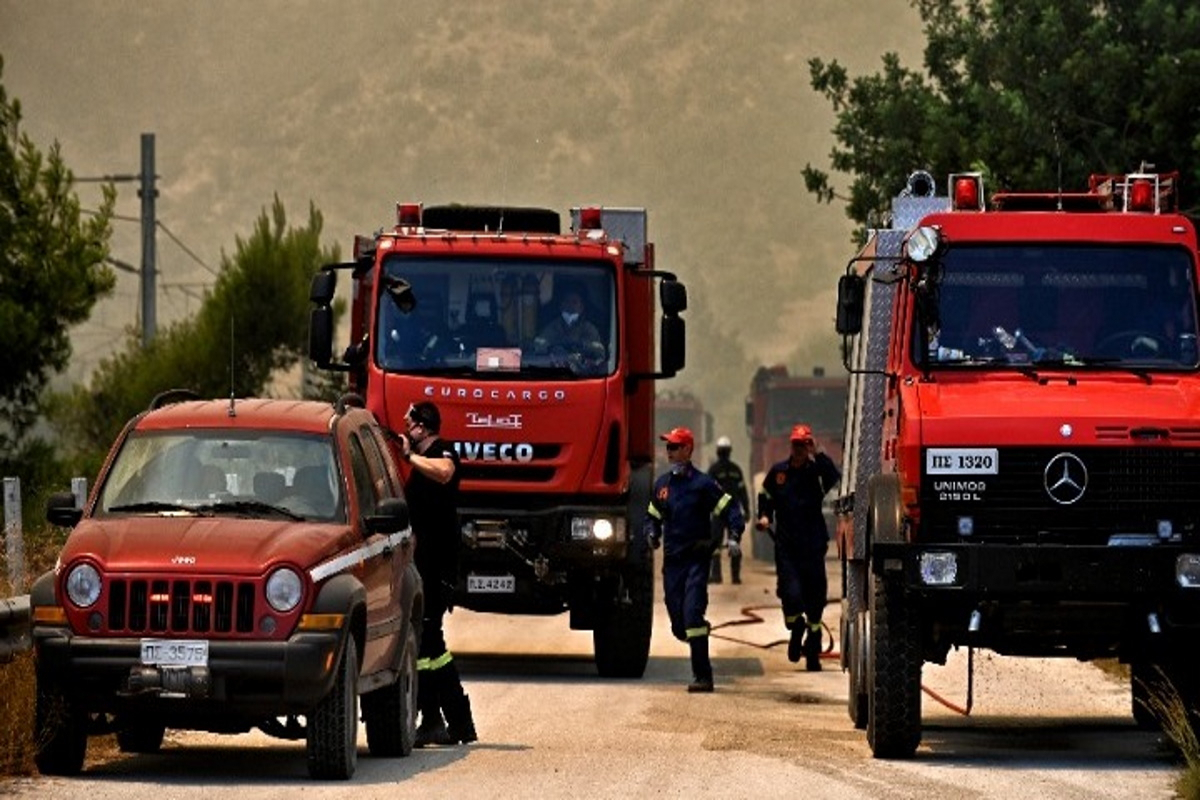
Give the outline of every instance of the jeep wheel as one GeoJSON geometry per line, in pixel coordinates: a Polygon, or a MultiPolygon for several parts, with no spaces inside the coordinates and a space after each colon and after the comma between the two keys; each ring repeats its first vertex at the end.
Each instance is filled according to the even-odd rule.
{"type": "Polygon", "coordinates": [[[47,775],[76,775],[82,770],[87,746],[87,716],[79,706],[68,697],[54,681],[39,677],[37,681],[35,720],[36,764],[41,773],[47,775]]]}
{"type": "Polygon", "coordinates": [[[134,719],[126,721],[119,721],[116,733],[116,740],[119,748],[123,753],[150,754],[158,753],[161,749],[165,733],[165,725],[151,721],[134,719]]]}
{"type": "Polygon", "coordinates": [[[653,618],[653,560],[648,556],[632,558],[621,580],[605,595],[597,597],[598,608],[593,640],[597,670],[602,677],[615,678],[640,678],[644,673],[649,655],[653,618]]]}
{"type": "Polygon", "coordinates": [[[356,648],[353,638],[348,637],[333,686],[327,696],[322,699],[308,719],[306,744],[308,771],[312,778],[330,780],[337,779],[346,780],[354,776],[357,760],[357,689],[358,667],[356,648]]]}
{"type": "Polygon", "coordinates": [[[868,707],[867,736],[874,757],[884,759],[913,757],[921,736],[921,690],[920,686],[922,661],[915,610],[905,607],[902,588],[897,582],[874,574],[870,599],[870,611],[866,631],[868,651],[866,655],[868,707]]]}
{"type": "Polygon", "coordinates": [[[400,674],[395,682],[362,696],[363,717],[365,722],[368,751],[374,757],[385,757],[408,756],[414,747],[416,726],[417,644],[414,626],[410,624],[399,666],[400,674]]]}

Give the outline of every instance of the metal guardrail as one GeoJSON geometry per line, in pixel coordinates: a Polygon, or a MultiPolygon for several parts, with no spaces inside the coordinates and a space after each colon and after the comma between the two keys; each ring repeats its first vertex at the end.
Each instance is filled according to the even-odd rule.
{"type": "Polygon", "coordinates": [[[29,594],[10,598],[0,599],[0,663],[8,663],[19,653],[29,650],[32,644],[31,631],[31,608],[29,594]]]}

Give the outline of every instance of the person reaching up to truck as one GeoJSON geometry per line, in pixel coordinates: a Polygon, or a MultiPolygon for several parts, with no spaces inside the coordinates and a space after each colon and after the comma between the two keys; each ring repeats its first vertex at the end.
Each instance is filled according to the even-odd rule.
{"type": "Polygon", "coordinates": [[[789,458],[772,466],[766,474],[758,501],[757,530],[768,530],[774,522],[774,546],[777,576],[777,594],[781,600],[785,625],[790,632],[787,654],[790,661],[796,664],[804,654],[808,671],[820,671],[822,616],[826,601],[827,585],[825,557],[828,546],[828,532],[822,510],[823,497],[840,481],[840,472],[828,456],[816,448],[810,425],[798,424],[793,427],[790,437],[791,454],[789,458]]]}
{"type": "Polygon", "coordinates": [[[405,418],[406,433],[399,437],[402,457],[410,467],[405,493],[409,503],[411,525],[417,541],[414,562],[423,581],[425,600],[423,625],[418,654],[418,708],[422,717],[416,733],[415,745],[470,743],[477,740],[469,699],[463,689],[458,671],[444,638],[443,619],[450,606],[457,573],[457,553],[460,536],[457,516],[458,470],[459,458],[452,445],[440,438],[441,418],[437,406],[429,401],[411,405],[405,418]]]}
{"type": "Polygon", "coordinates": [[[688,692],[712,692],[714,688],[712,665],[709,656],[709,624],[705,618],[708,600],[707,581],[712,555],[716,545],[712,537],[711,516],[718,515],[729,529],[730,544],[739,544],[745,523],[741,506],[710,477],[693,466],[694,435],[687,427],[677,427],[659,437],[665,441],[671,469],[656,480],[645,520],[645,534],[650,547],[664,547],[663,568],[664,595],[673,636],[689,644],[693,679],[687,688],[688,692]]]}
{"type": "MultiPolygon", "coordinates": [[[[742,470],[738,465],[731,460],[732,444],[728,436],[720,436],[716,443],[717,459],[709,466],[708,473],[726,492],[741,504],[744,516],[749,515],[749,498],[742,470]]],[[[714,517],[712,521],[713,531],[713,539],[717,546],[712,559],[712,565],[709,583],[722,584],[721,547],[726,541],[726,525],[720,517],[714,517]]],[[[742,557],[740,543],[730,539],[727,546],[729,555],[731,579],[733,584],[741,584],[740,574],[742,557]]]]}

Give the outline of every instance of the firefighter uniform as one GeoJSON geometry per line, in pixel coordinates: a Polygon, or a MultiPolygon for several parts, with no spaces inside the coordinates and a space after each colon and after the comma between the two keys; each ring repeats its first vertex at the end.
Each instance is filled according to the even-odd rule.
{"type": "Polygon", "coordinates": [[[647,541],[654,547],[663,546],[663,578],[664,594],[673,636],[689,644],[693,679],[688,688],[688,692],[711,692],[713,688],[713,673],[709,655],[709,624],[705,618],[708,603],[707,582],[712,555],[715,548],[710,521],[713,515],[720,516],[728,528],[731,542],[739,542],[746,523],[740,505],[711,478],[694,467],[690,460],[695,441],[689,429],[677,428],[659,437],[667,442],[672,469],[656,480],[645,522],[647,541]]]}
{"type": "MultiPolygon", "coordinates": [[[[731,460],[732,443],[728,437],[720,436],[716,443],[717,460],[710,465],[708,473],[721,487],[728,494],[741,504],[744,517],[749,514],[750,507],[748,493],[743,473],[740,467],[731,460]]],[[[723,582],[720,548],[725,539],[725,524],[719,517],[714,517],[712,521],[713,530],[712,535],[718,549],[714,551],[709,582],[718,584],[723,582]]],[[[742,557],[739,546],[734,546],[729,553],[731,579],[734,584],[741,584],[740,574],[742,557]]]]}
{"type": "Polygon", "coordinates": [[[797,662],[803,652],[809,671],[820,670],[819,657],[822,625],[821,618],[826,601],[827,585],[825,562],[829,536],[822,510],[823,496],[840,481],[840,472],[828,456],[814,449],[811,429],[806,425],[796,425],[791,434],[793,456],[772,466],[765,476],[758,504],[759,526],[774,521],[774,543],[777,577],[777,593],[782,603],[785,625],[791,632],[788,650],[789,661],[797,662]]]}

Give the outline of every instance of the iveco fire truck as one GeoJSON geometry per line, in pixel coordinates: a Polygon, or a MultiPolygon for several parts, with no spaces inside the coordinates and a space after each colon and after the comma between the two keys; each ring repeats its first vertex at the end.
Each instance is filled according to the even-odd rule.
{"type": "Polygon", "coordinates": [[[653,480],[655,381],[673,375],[683,367],[686,290],[673,274],[656,270],[644,208],[574,208],[571,230],[563,234],[558,213],[543,209],[400,204],[395,228],[355,239],[353,262],[326,266],[313,280],[310,355],[319,366],[349,371],[351,383],[385,427],[401,432],[411,403],[432,400],[442,412],[442,437],[454,442],[461,457],[460,568],[455,589],[455,604],[475,611],[517,614],[569,614],[570,628],[592,630],[596,663],[601,676],[641,677],[648,657],[653,606],[653,566],[640,531],[653,480]],[[332,360],[333,311],[336,276],[343,269],[352,275],[351,344],[341,362],[332,360]],[[661,308],[659,351],[656,355],[654,289],[657,285],[661,308]]]}
{"type": "Polygon", "coordinates": [[[874,231],[840,280],[837,319],[851,375],[837,533],[843,568],[842,660],[849,675],[849,714],[878,758],[910,757],[921,739],[921,675],[923,662],[945,663],[950,648],[985,648],[1004,655],[1120,660],[1132,665],[1134,717],[1147,726],[1157,721],[1146,703],[1164,677],[1194,711],[1200,694],[1200,490],[1200,379],[1197,346],[1197,237],[1192,221],[1177,211],[1177,174],[1093,175],[1086,191],[986,194],[981,174],[953,174],[942,197],[929,173],[917,173],[894,203],[890,228],[874,231]]]}

